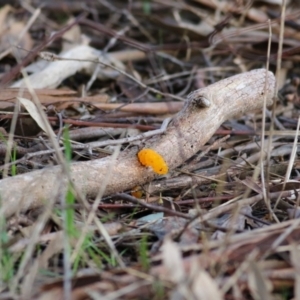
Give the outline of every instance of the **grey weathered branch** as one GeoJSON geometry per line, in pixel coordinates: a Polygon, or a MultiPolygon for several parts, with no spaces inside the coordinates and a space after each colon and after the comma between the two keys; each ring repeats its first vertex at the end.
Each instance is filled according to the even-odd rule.
{"type": "MultiPolygon", "coordinates": [[[[152,137],[144,142],[144,147],[152,148],[162,155],[171,170],[180,165],[197,152],[209,139],[225,120],[263,107],[264,99],[266,99],[266,104],[270,105],[274,96],[275,86],[274,74],[263,69],[259,69],[231,77],[194,92],[189,96],[183,109],[176,115],[164,134],[152,137]]],[[[137,159],[138,148],[134,147],[122,152],[114,161],[111,157],[85,162],[73,163],[70,168],[71,178],[78,191],[90,198],[95,197],[109,175],[110,179],[107,183],[104,194],[108,195],[117,192],[130,189],[135,186],[144,184],[154,179],[156,175],[152,170],[142,166],[137,159]]],[[[0,180],[0,192],[2,203],[1,211],[8,217],[17,212],[43,205],[52,199],[56,199],[65,192],[68,185],[67,178],[63,173],[61,166],[56,166],[0,180]]]]}

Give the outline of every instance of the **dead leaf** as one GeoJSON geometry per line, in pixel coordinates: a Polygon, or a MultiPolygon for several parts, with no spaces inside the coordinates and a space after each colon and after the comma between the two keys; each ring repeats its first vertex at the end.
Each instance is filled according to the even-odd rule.
{"type": "Polygon", "coordinates": [[[300,188],[300,182],[297,180],[290,180],[289,182],[281,183],[274,185],[270,187],[270,192],[276,192],[281,191],[292,190],[292,189],[296,190],[300,188]]]}
{"type": "Polygon", "coordinates": [[[177,244],[172,241],[168,238],[166,238],[163,244],[162,249],[162,253],[163,263],[167,271],[168,275],[168,279],[169,279],[173,282],[178,284],[179,283],[185,279],[185,273],[183,265],[181,253],[177,244]]]}
{"type": "Polygon", "coordinates": [[[25,108],[30,115],[35,121],[42,130],[46,133],[55,136],[54,132],[51,129],[51,132],[49,132],[35,104],[31,101],[25,98],[19,97],[17,97],[17,98],[25,108]]]}
{"type": "Polygon", "coordinates": [[[191,288],[196,300],[222,300],[223,298],[221,293],[216,283],[212,277],[204,270],[200,269],[197,273],[193,281],[193,283],[191,288]]]}
{"type": "Polygon", "coordinates": [[[1,57],[5,56],[9,54],[13,51],[13,53],[17,58],[21,58],[28,54],[28,51],[32,50],[33,44],[32,38],[26,29],[26,23],[16,20],[13,14],[10,14],[13,10],[11,6],[7,5],[0,11],[0,24],[2,29],[1,36],[0,47],[1,57]],[[15,46],[19,46],[21,48],[15,48],[15,46]]]}
{"type": "Polygon", "coordinates": [[[119,110],[125,112],[130,112],[146,114],[157,114],[161,115],[164,114],[177,113],[183,107],[184,103],[182,102],[177,102],[173,101],[171,102],[158,102],[154,103],[150,102],[142,103],[132,103],[124,105],[120,105],[119,103],[100,103],[94,104],[97,108],[105,110],[121,109],[119,110]]]}
{"type": "MultiPolygon", "coordinates": [[[[243,214],[252,215],[252,210],[251,206],[248,205],[241,208],[239,213],[237,217],[235,217],[234,213],[226,213],[222,216],[212,221],[209,221],[213,224],[216,225],[225,229],[228,231],[233,230],[237,230],[241,231],[244,230],[245,226],[245,222],[247,217],[243,214]]],[[[220,230],[216,230],[212,236],[212,239],[219,239],[223,238],[226,233],[220,230]]]]}
{"type": "Polygon", "coordinates": [[[13,10],[12,6],[11,6],[7,4],[8,5],[3,6],[0,11],[0,26],[1,30],[0,34],[2,37],[2,34],[6,31],[7,27],[5,24],[8,17],[8,14],[13,11],[13,10]]]}
{"type": "Polygon", "coordinates": [[[249,264],[250,270],[248,277],[248,282],[250,290],[252,296],[255,300],[259,300],[263,299],[265,300],[269,300],[273,299],[270,293],[272,289],[272,285],[270,281],[264,276],[263,275],[262,271],[259,267],[257,263],[253,261],[249,264]]]}
{"type": "Polygon", "coordinates": [[[298,207],[294,208],[288,208],[287,211],[289,218],[290,219],[299,219],[300,217],[300,208],[298,207]]]}
{"type": "Polygon", "coordinates": [[[295,270],[295,280],[294,291],[295,299],[300,299],[300,252],[298,246],[295,244],[293,244],[291,248],[291,258],[292,264],[295,270]]]}
{"type": "Polygon", "coordinates": [[[26,56],[33,46],[33,42],[29,33],[27,32],[23,32],[25,25],[23,22],[19,22],[13,21],[13,24],[10,26],[9,31],[3,38],[1,42],[2,42],[1,46],[5,49],[10,47],[14,47],[12,49],[15,57],[20,58],[26,56]],[[21,47],[19,48],[15,48],[15,46],[21,47]]]}
{"type": "MultiPolygon", "coordinates": [[[[77,24],[73,26],[70,29],[64,33],[62,37],[63,37],[63,43],[62,50],[63,52],[68,50],[74,47],[74,45],[78,45],[80,44],[81,36],[81,30],[78,24],[77,24]]],[[[68,25],[74,22],[76,20],[73,17],[69,19],[66,25],[68,25]]]]}

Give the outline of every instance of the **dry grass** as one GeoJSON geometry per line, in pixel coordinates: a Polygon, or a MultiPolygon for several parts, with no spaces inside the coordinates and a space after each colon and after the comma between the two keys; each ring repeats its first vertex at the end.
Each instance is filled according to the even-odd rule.
{"type": "MultiPolygon", "coordinates": [[[[104,0],[72,1],[35,1],[2,7],[0,11],[0,75],[1,137],[0,150],[2,175],[0,185],[7,178],[60,165],[62,171],[46,199],[39,199],[39,204],[26,207],[21,203],[12,209],[13,215],[4,214],[7,202],[0,207],[0,299],[282,299],[300,299],[300,252],[298,242],[300,237],[299,200],[299,85],[300,81],[299,48],[299,9],[296,1],[184,1],[108,1],[104,0]],[[109,167],[96,193],[92,198],[89,191],[80,191],[70,171],[76,162],[89,161],[93,164],[106,157],[116,159],[134,147],[143,148],[151,135],[165,135],[167,120],[180,110],[188,94],[227,77],[259,68],[266,68],[276,74],[278,95],[273,105],[226,121],[197,154],[185,160],[184,164],[170,170],[168,174],[131,190],[105,194],[112,173],[109,167]],[[18,97],[32,100],[33,106],[25,100],[17,101],[18,97]]],[[[34,199],[34,189],[28,188],[19,191],[24,199],[34,199]]],[[[130,177],[125,171],[122,178],[130,177]]]]}

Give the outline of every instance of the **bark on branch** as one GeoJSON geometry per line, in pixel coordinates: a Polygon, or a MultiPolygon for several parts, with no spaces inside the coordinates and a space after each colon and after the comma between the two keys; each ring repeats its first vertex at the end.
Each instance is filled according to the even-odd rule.
{"type": "MultiPolygon", "coordinates": [[[[263,107],[264,99],[267,105],[271,105],[275,90],[275,79],[274,74],[263,69],[258,69],[231,77],[194,92],[189,95],[184,107],[174,118],[164,134],[153,137],[144,142],[142,146],[153,149],[162,155],[171,170],[182,164],[203,146],[224,121],[231,118],[263,107]]],[[[153,180],[156,176],[152,170],[142,166],[137,159],[138,148],[134,147],[123,152],[114,160],[110,157],[93,161],[73,163],[70,168],[71,176],[73,183],[80,192],[88,197],[95,197],[104,183],[107,183],[104,194],[107,195],[126,190],[153,180]]],[[[0,211],[7,217],[17,212],[44,205],[48,201],[56,199],[65,192],[68,185],[66,176],[63,174],[60,165],[4,179],[0,181],[0,192],[2,207],[0,211]]]]}

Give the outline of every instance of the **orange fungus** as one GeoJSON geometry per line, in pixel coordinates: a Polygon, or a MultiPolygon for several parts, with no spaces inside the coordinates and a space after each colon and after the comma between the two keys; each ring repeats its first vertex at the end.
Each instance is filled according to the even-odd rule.
{"type": "Polygon", "coordinates": [[[138,199],[142,198],[143,194],[142,188],[139,186],[134,187],[131,191],[131,195],[136,198],[140,198],[138,199]]]}
{"type": "Polygon", "coordinates": [[[168,172],[168,167],[162,156],[158,153],[152,149],[146,148],[138,152],[138,158],[141,164],[148,167],[151,167],[155,173],[162,175],[167,174],[168,172]]]}

